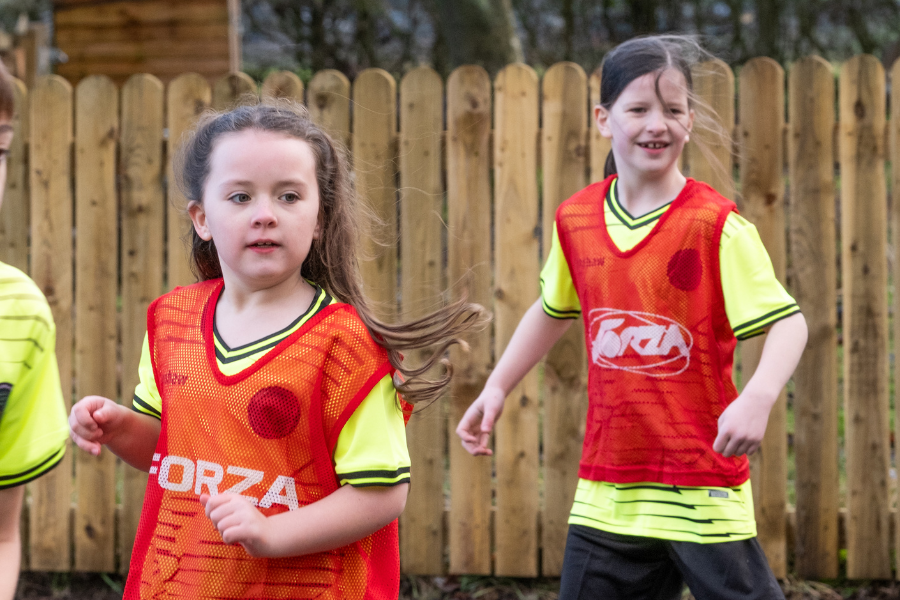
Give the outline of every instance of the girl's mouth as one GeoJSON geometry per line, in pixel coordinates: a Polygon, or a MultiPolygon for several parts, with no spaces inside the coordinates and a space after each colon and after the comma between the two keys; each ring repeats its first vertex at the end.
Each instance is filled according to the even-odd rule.
{"type": "Polygon", "coordinates": [[[660,142],[647,142],[645,143],[637,143],[640,147],[652,150],[657,150],[662,149],[668,146],[668,143],[660,142]]]}

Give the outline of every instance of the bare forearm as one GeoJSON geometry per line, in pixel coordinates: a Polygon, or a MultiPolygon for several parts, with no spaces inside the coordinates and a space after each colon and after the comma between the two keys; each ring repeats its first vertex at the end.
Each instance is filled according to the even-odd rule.
{"type": "Polygon", "coordinates": [[[21,547],[18,537],[14,540],[0,542],[0,600],[11,600],[14,598],[19,570],[21,547]]]}
{"type": "Polygon", "coordinates": [[[160,434],[160,421],[153,417],[136,412],[121,405],[121,424],[117,427],[116,434],[106,445],[117,456],[130,465],[145,472],[150,470],[152,456],[160,434]]]}
{"type": "Polygon", "coordinates": [[[799,313],[774,323],[768,332],[759,363],[755,372],[744,388],[744,393],[751,393],[769,398],[774,402],[796,368],[807,342],[808,332],[804,317],[799,313]]]}
{"type": "Polygon", "coordinates": [[[268,519],[274,533],[266,554],[271,557],[295,556],[325,551],[341,547],[364,538],[395,520],[404,510],[408,489],[408,483],[390,487],[355,488],[347,484],[323,499],[294,511],[273,516],[268,519]]]}
{"type": "Polygon", "coordinates": [[[521,380],[547,353],[573,323],[573,319],[560,320],[549,316],[544,310],[540,298],[525,313],[485,386],[500,388],[506,396],[521,380]]]}
{"type": "Polygon", "coordinates": [[[24,494],[24,486],[17,487],[0,490],[0,600],[12,600],[15,594],[16,585],[19,572],[21,549],[19,523],[22,501],[24,494]]]}

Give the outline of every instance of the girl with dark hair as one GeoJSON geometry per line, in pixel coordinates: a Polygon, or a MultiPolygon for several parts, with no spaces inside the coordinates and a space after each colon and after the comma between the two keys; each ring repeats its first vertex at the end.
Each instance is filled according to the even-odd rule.
{"type": "Polygon", "coordinates": [[[683,176],[677,162],[696,123],[713,121],[692,93],[691,69],[704,54],[693,40],[673,35],[633,39],[612,50],[603,61],[600,104],[593,109],[597,128],[612,143],[605,179],[575,194],[557,209],[551,250],[541,275],[542,297],[526,312],[485,387],[456,428],[464,447],[474,455],[490,455],[489,434],[501,413],[505,397],[581,314],[589,359],[587,424],[564,560],[560,598],[680,599],[684,582],[698,600],[784,598],[757,541],[747,455],[759,448],[771,409],[798,362],[807,338],[806,324],[796,304],[779,283],[755,228],[737,213],[735,205],[707,185],[683,176]],[[769,332],[758,367],[739,395],[731,379],[735,341],[769,332]]]}
{"type": "Polygon", "coordinates": [[[358,225],[347,159],[328,135],[311,121],[304,107],[287,102],[270,101],[205,116],[180,152],[178,171],[192,223],[192,263],[200,282],[165,294],[152,303],[133,411],[99,396],[88,396],[74,406],[70,416],[71,436],[79,447],[97,456],[104,444],[131,465],[150,473],[125,593],[127,599],[184,596],[194,598],[397,598],[399,581],[397,518],[404,508],[410,477],[404,427],[408,414],[396,391],[412,403],[437,397],[449,381],[449,371],[436,382],[422,376],[460,335],[483,321],[482,308],[461,301],[415,322],[389,326],[374,317],[363,293],[356,258],[358,225]],[[431,360],[415,369],[403,364],[399,351],[437,346],[431,360]]]}

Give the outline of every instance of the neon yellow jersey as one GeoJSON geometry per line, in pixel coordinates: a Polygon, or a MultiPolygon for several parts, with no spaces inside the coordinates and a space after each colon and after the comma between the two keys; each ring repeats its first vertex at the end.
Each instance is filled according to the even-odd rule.
{"type": "MultiPolygon", "coordinates": [[[[338,438],[333,457],[336,472],[342,485],[349,484],[355,487],[390,486],[410,482],[410,460],[406,441],[404,420],[391,377],[387,374],[372,390],[345,424],[338,438]]],[[[281,331],[237,348],[228,348],[214,327],[215,348],[218,366],[224,375],[232,375],[249,367],[283,339],[289,336],[324,307],[336,301],[323,290],[317,287],[315,297],[309,309],[289,326],[281,331]]],[[[139,367],[140,382],[136,385],[132,409],[161,419],[162,402],[154,378],[148,339],[145,335],[139,367]]]]}
{"type": "MultiPolygon", "coordinates": [[[[569,523],[593,527],[622,534],[704,543],[739,540],[755,537],[756,531],[750,480],[734,488],[698,488],[662,485],[657,483],[614,484],[580,479],[578,485],[569,523]]],[[[720,243],[720,274],[727,316],[737,339],[745,339],[763,334],[766,328],[781,319],[799,312],[797,304],[776,278],[769,256],[754,226],[738,214],[732,212],[725,222],[720,243]]],[[[559,319],[574,319],[581,315],[581,306],[554,226],[550,251],[541,274],[542,303],[546,314],[559,319]]],[[[641,217],[633,217],[617,201],[615,180],[604,200],[607,231],[618,248],[623,251],[633,248],[645,237],[668,208],[668,204],[641,217]]]]}
{"type": "Polygon", "coordinates": [[[55,352],[55,326],[49,306],[39,288],[20,270],[0,262],[0,489],[21,485],[42,475],[57,465],[64,455],[68,431],[66,408],[61,388],[55,352]]]}

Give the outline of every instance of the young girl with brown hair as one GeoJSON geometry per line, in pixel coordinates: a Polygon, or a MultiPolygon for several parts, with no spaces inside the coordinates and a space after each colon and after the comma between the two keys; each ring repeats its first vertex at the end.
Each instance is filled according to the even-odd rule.
{"type": "Polygon", "coordinates": [[[460,302],[414,322],[389,326],[374,317],[365,298],[356,260],[357,237],[356,204],[345,156],[299,105],[271,101],[204,117],[181,152],[180,177],[192,223],[192,262],[200,282],[165,294],[150,306],[141,375],[132,412],[104,397],[88,396],[73,407],[70,418],[72,437],[80,448],[97,455],[104,444],[131,465],[151,473],[124,597],[248,597],[397,598],[399,567],[396,519],[404,508],[409,479],[409,458],[405,443],[404,416],[396,391],[411,403],[437,397],[449,381],[449,372],[437,382],[422,377],[456,337],[482,321],[481,307],[460,302]],[[437,349],[429,363],[413,370],[402,363],[400,351],[436,345],[437,349]]]}
{"type": "Polygon", "coordinates": [[[598,130],[612,142],[605,180],[576,193],[557,209],[551,250],[541,275],[542,297],[526,312],[481,394],[469,408],[456,429],[464,447],[474,455],[492,454],[487,441],[508,393],[564,333],[575,318],[582,315],[589,364],[586,432],[564,558],[560,599],[679,599],[685,581],[696,599],[784,599],[757,541],[747,455],[759,448],[772,406],[797,364],[808,334],[797,304],[780,285],[754,226],[738,215],[734,204],[705,184],[683,176],[677,162],[701,108],[691,92],[693,58],[704,55],[695,41],[675,35],[631,39],[612,50],[603,60],[600,104],[593,110],[598,130]],[[759,365],[739,395],[732,382],[732,359],[736,341],[769,332],[759,365]]]}

